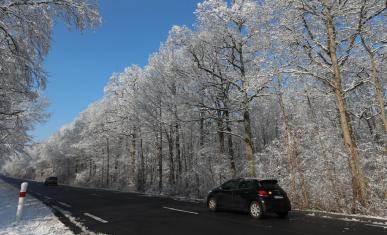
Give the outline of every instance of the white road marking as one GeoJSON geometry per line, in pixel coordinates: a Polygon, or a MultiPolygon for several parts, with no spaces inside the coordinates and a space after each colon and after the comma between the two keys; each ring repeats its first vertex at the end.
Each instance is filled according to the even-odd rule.
{"type": "Polygon", "coordinates": [[[197,215],[200,213],[190,211],[182,210],[174,208],[166,207],[162,207],[165,209],[176,211],[181,212],[193,214],[197,215]]]}
{"type": "Polygon", "coordinates": [[[108,221],[102,219],[94,215],[87,213],[83,213],[84,215],[92,218],[100,222],[104,223],[108,223],[108,221]]]}
{"type": "Polygon", "coordinates": [[[70,205],[63,202],[58,201],[58,203],[66,207],[71,208],[71,206],[70,205]]]}
{"type": "Polygon", "coordinates": [[[379,227],[385,229],[387,229],[387,226],[382,225],[380,224],[381,225],[377,224],[366,224],[366,226],[379,227]]]}
{"type": "Polygon", "coordinates": [[[83,233],[81,234],[98,235],[93,232],[90,231],[78,221],[77,220],[77,219],[72,216],[71,217],[71,212],[64,210],[58,207],[53,205],[52,208],[53,208],[58,211],[62,213],[65,217],[69,219],[71,223],[78,227],[83,233]]]}
{"type": "Polygon", "coordinates": [[[40,196],[43,194],[37,193],[36,194],[40,196]]]}
{"type": "Polygon", "coordinates": [[[48,200],[51,200],[52,198],[47,196],[43,196],[48,200]]]}

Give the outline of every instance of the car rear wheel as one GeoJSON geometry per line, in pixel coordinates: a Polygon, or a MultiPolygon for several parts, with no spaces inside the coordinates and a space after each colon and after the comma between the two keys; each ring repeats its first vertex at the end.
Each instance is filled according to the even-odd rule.
{"type": "Polygon", "coordinates": [[[252,217],[256,219],[260,219],[264,218],[264,212],[262,207],[259,202],[255,201],[251,202],[251,203],[249,207],[249,212],[251,216],[252,217]]]}
{"type": "Polygon", "coordinates": [[[209,210],[213,211],[217,211],[217,202],[216,198],[212,197],[208,200],[208,206],[209,210]]]}
{"type": "Polygon", "coordinates": [[[279,218],[286,218],[288,216],[288,212],[278,212],[277,214],[279,218]]]}

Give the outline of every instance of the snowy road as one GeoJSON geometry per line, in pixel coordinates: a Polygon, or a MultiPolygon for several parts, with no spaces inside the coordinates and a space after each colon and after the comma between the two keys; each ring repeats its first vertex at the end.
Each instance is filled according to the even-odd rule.
{"type": "MultiPolygon", "coordinates": [[[[283,234],[306,235],[320,235],[351,234],[356,235],[371,234],[375,235],[382,234],[387,234],[386,222],[365,221],[360,222],[355,219],[338,219],[318,217],[299,212],[294,212],[290,214],[288,219],[279,219],[273,216],[263,220],[254,220],[244,213],[228,212],[211,213],[207,210],[204,204],[200,203],[178,201],[169,198],[153,197],[140,194],[94,189],[87,189],[64,186],[52,186],[48,187],[36,182],[30,182],[29,190],[31,194],[56,210],[58,218],[72,229],[74,233],[89,231],[108,234],[186,234],[252,234],[269,235],[283,234]]],[[[20,184],[20,180],[5,178],[1,178],[11,184],[20,184]]]]}

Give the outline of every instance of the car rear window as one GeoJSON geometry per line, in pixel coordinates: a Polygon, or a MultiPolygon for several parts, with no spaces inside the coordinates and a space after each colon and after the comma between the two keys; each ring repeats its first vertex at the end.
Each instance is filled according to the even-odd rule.
{"type": "Polygon", "coordinates": [[[242,189],[253,189],[257,187],[256,181],[252,180],[244,180],[246,181],[242,181],[239,185],[239,188],[242,189]]]}
{"type": "Polygon", "coordinates": [[[277,182],[279,181],[276,180],[263,180],[259,182],[262,187],[269,190],[278,189],[280,189],[280,187],[277,182]]]}

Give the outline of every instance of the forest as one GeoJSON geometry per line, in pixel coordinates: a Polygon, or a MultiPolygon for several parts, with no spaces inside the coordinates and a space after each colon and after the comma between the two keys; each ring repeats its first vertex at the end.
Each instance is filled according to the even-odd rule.
{"type": "MultiPolygon", "coordinates": [[[[3,17],[7,12],[4,1],[0,1],[0,84],[0,167],[2,172],[9,175],[40,180],[53,175],[59,177],[61,183],[89,187],[110,188],[164,195],[203,199],[209,190],[231,178],[248,177],[279,180],[280,184],[288,193],[294,208],[387,216],[387,129],[386,106],[387,83],[386,56],[387,49],[386,12],[387,2],[383,0],[205,0],[195,9],[196,22],[191,26],[173,26],[158,51],[150,55],[147,66],[131,65],[121,72],[112,74],[104,89],[104,96],[84,110],[73,122],[64,126],[43,143],[32,143],[27,131],[35,124],[47,118],[44,109],[46,102],[40,94],[45,78],[42,62],[49,49],[49,39],[43,36],[50,26],[46,18],[30,18],[45,29],[32,31],[43,35],[29,35],[37,48],[11,46],[13,32],[8,34],[4,27],[11,23],[3,17]],[[13,50],[27,54],[22,57],[12,57],[13,50]]],[[[73,13],[63,18],[79,28],[95,27],[99,20],[98,12],[88,5],[82,11],[77,8],[64,10],[73,13]]],[[[21,43],[29,43],[22,36],[21,43]]],[[[25,11],[36,16],[37,12],[25,11]]]]}

